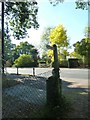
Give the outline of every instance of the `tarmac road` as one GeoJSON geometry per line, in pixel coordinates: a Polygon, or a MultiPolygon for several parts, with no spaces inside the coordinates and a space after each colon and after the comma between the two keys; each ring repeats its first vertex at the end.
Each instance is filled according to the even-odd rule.
{"type": "MultiPolygon", "coordinates": [[[[74,68],[76,69],[72,68],[74,69],[70,68],[60,68],[60,78],[65,81],[74,82],[74,86],[75,88],[76,86],[88,88],[88,84],[89,74],[89,70],[87,69],[80,69],[74,68]]],[[[52,74],[52,69],[54,68],[35,68],[35,75],[39,75],[44,77],[48,77],[47,78],[51,76],[52,74]]],[[[20,74],[28,74],[33,75],[33,68],[20,68],[18,69],[19,73],[20,74]]],[[[6,68],[6,71],[9,73],[17,73],[17,69],[15,68],[6,68]]],[[[73,86],[69,86],[72,87],[73,87],[73,86]]]]}

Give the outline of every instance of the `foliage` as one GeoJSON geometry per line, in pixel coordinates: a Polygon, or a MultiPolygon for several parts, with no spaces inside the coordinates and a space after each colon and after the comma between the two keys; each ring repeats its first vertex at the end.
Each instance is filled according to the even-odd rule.
{"type": "Polygon", "coordinates": [[[51,44],[50,43],[50,40],[49,39],[50,33],[53,28],[52,27],[48,27],[46,28],[45,28],[42,34],[41,39],[41,45],[40,46],[43,50],[43,52],[46,52],[48,50],[46,46],[47,45],[51,44]]]}
{"type": "MultiPolygon", "coordinates": [[[[87,10],[90,5],[90,1],[86,0],[88,1],[82,0],[77,0],[76,2],[75,0],[76,8],[77,9],[87,10]]],[[[53,6],[56,6],[57,4],[62,3],[67,0],[49,0],[52,5],[53,3],[53,6]]]]}
{"type": "Polygon", "coordinates": [[[26,41],[27,42],[20,42],[20,45],[17,45],[15,49],[13,51],[13,58],[14,60],[18,58],[20,56],[24,54],[26,54],[30,55],[33,60],[36,64],[37,65],[38,56],[38,52],[36,48],[32,45],[30,44],[26,41]]]}
{"type": "Polygon", "coordinates": [[[64,59],[62,59],[61,61],[60,59],[59,66],[65,68],[63,67],[67,68],[68,66],[68,60],[64,59]]]}
{"type": "MultiPolygon", "coordinates": [[[[63,25],[59,25],[55,27],[50,33],[50,40],[51,46],[55,44],[57,45],[58,54],[58,58],[59,62],[59,64],[61,59],[66,59],[66,56],[70,55],[69,54],[67,50],[69,45],[69,42],[66,31],[63,25]]],[[[53,56],[53,53],[50,49],[48,52],[48,56],[52,56],[53,56]]],[[[54,58],[52,57],[52,63],[54,60],[54,58]]]]}
{"type": "Polygon", "coordinates": [[[50,64],[52,60],[50,59],[53,57],[49,56],[46,52],[42,54],[42,60],[46,62],[46,64],[50,64]]]}
{"type": "Polygon", "coordinates": [[[65,49],[62,49],[61,53],[62,51],[62,59],[66,59],[67,56],[69,56],[69,52],[65,49]]]}
{"type": "Polygon", "coordinates": [[[83,39],[82,40],[77,42],[72,46],[76,47],[74,48],[75,52],[76,52],[82,56],[88,57],[88,52],[90,48],[90,39],[86,38],[85,40],[85,38],[83,39]]]}
{"type": "Polygon", "coordinates": [[[74,51],[71,53],[70,52],[70,57],[72,57],[80,59],[83,57],[81,55],[74,51]]]}
{"type": "Polygon", "coordinates": [[[48,50],[48,54],[47,52],[48,56],[49,57],[50,57],[52,62],[54,62],[53,50],[52,52],[52,50],[48,50]]]}
{"type": "Polygon", "coordinates": [[[15,50],[16,45],[12,43],[10,37],[8,28],[8,24],[6,22],[7,25],[5,30],[4,39],[4,57],[5,61],[8,61],[8,59],[10,63],[10,59],[12,63],[12,52],[14,48],[15,50]]]}
{"type": "Polygon", "coordinates": [[[14,61],[14,66],[23,67],[32,67],[33,66],[33,62],[34,62],[30,55],[24,54],[22,55],[14,61]]]}
{"type": "Polygon", "coordinates": [[[55,6],[60,3],[63,3],[65,1],[63,0],[49,0],[52,5],[53,3],[53,6],[55,6]]]}
{"type": "Polygon", "coordinates": [[[76,42],[73,46],[75,47],[74,50],[77,54],[81,55],[82,57],[83,64],[90,65],[90,59],[89,55],[90,47],[90,39],[89,38],[85,38],[80,41],[76,42]]]}
{"type": "Polygon", "coordinates": [[[7,21],[8,19],[9,25],[9,30],[11,29],[13,33],[14,39],[15,37],[18,41],[20,38],[25,38],[27,34],[27,29],[31,28],[33,26],[35,29],[39,27],[39,25],[37,21],[37,18],[36,18],[38,10],[37,3],[36,1],[31,1],[29,2],[5,2],[5,17],[7,21]]]}
{"type": "Polygon", "coordinates": [[[57,26],[51,31],[50,36],[50,41],[53,46],[55,44],[60,47],[65,47],[69,45],[68,38],[66,32],[66,31],[63,25],[59,25],[57,26]]]}
{"type": "Polygon", "coordinates": [[[80,9],[85,10],[86,9],[87,10],[89,5],[90,5],[89,1],[90,3],[90,1],[80,0],[78,0],[74,3],[76,3],[76,9],[80,9]]]}
{"type": "Polygon", "coordinates": [[[84,30],[85,38],[90,38],[90,26],[86,26],[88,27],[84,27],[86,28],[84,30]]]}

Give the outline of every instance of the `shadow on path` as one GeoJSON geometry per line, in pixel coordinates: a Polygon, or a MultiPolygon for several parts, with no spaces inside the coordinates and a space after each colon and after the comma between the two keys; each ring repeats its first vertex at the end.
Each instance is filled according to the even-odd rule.
{"type": "MultiPolygon", "coordinates": [[[[19,81],[19,83],[18,84],[14,84],[14,87],[11,83],[9,87],[7,86],[6,88],[3,86],[2,98],[3,118],[35,118],[42,117],[39,115],[39,111],[42,110],[43,107],[46,103],[46,80],[48,80],[44,77],[36,76],[25,76],[12,74],[8,74],[10,75],[7,75],[8,83],[12,81],[19,81]]],[[[63,81],[62,79],[62,94],[66,96],[67,98],[71,100],[74,110],[71,114],[70,112],[69,118],[87,118],[88,112],[88,97],[87,90],[86,88],[82,88],[76,87],[77,88],[72,87],[68,87],[74,83],[63,81]]]]}
{"type": "Polygon", "coordinates": [[[68,100],[69,99],[70,100],[72,104],[73,110],[68,116],[70,118],[88,118],[89,116],[88,111],[89,113],[88,108],[89,103],[88,98],[88,88],[83,88],[80,86],[74,86],[74,82],[67,82],[63,80],[62,81],[62,94],[66,96],[68,100]]]}

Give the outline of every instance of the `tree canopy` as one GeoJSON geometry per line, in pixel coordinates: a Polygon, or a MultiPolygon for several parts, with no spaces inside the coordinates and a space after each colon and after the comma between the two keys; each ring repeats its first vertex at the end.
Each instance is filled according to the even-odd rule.
{"type": "Polygon", "coordinates": [[[90,49],[90,39],[84,39],[86,38],[82,39],[83,40],[76,42],[73,46],[76,48],[74,50],[79,54],[82,56],[88,57],[88,52],[90,49]]]}
{"type": "Polygon", "coordinates": [[[37,3],[36,1],[31,1],[29,2],[5,2],[5,12],[4,10],[5,16],[5,20],[9,22],[9,30],[12,30],[14,38],[16,38],[18,40],[22,38],[25,38],[27,34],[27,29],[31,29],[29,28],[34,27],[36,30],[39,26],[39,25],[37,21],[37,14],[38,10],[37,3]]]}
{"type": "Polygon", "coordinates": [[[41,36],[41,42],[40,46],[43,50],[43,52],[46,52],[48,50],[46,46],[46,45],[50,44],[50,39],[49,35],[50,37],[50,33],[53,28],[54,27],[49,27],[45,28],[41,36]]]}
{"type": "Polygon", "coordinates": [[[55,44],[59,47],[66,47],[70,44],[69,43],[66,31],[63,25],[59,25],[57,26],[51,31],[50,35],[50,39],[51,45],[55,44]]]}
{"type": "Polygon", "coordinates": [[[20,56],[24,54],[32,55],[31,56],[31,58],[35,60],[37,60],[38,55],[38,51],[34,46],[30,44],[26,41],[27,42],[20,42],[20,45],[17,45],[15,49],[13,51],[14,58],[16,59],[20,56]]]}

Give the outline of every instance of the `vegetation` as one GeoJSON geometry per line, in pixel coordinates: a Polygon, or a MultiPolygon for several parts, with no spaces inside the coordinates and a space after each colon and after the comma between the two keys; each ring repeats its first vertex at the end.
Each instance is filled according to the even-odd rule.
{"type": "Polygon", "coordinates": [[[27,42],[20,42],[20,45],[17,45],[15,49],[13,51],[13,56],[14,60],[18,58],[20,56],[24,54],[32,55],[31,56],[31,58],[35,61],[33,62],[37,62],[38,56],[38,52],[36,48],[32,45],[27,42]]]}
{"type": "MultiPolygon", "coordinates": [[[[87,10],[88,8],[89,5],[90,7],[90,2],[88,1],[82,0],[78,0],[74,3],[76,4],[76,9],[78,9],[87,10]]],[[[52,5],[53,3],[53,6],[55,6],[60,3],[62,3],[67,0],[49,0],[52,5]]]]}
{"type": "Polygon", "coordinates": [[[13,55],[12,51],[15,49],[16,45],[12,43],[10,36],[8,27],[8,23],[6,23],[7,25],[5,30],[4,39],[4,58],[6,62],[8,61],[11,65],[13,61],[12,60],[12,53],[13,55]]]}
{"type": "MultiPolygon", "coordinates": [[[[69,54],[67,50],[69,45],[69,42],[66,31],[63,25],[59,25],[55,27],[50,33],[50,40],[51,46],[55,44],[57,45],[58,50],[58,54],[59,64],[61,59],[62,59],[66,60],[66,56],[70,55],[69,54]]],[[[53,53],[52,53],[50,49],[48,55],[51,56],[52,56],[53,53]]],[[[52,59],[53,61],[53,58],[52,59]]]]}
{"type": "Polygon", "coordinates": [[[69,99],[65,98],[67,97],[62,96],[61,100],[60,98],[60,103],[56,106],[50,105],[46,105],[46,107],[44,109],[44,117],[47,118],[53,118],[58,119],[63,118],[67,118],[69,111],[70,113],[72,109],[71,105],[71,101],[70,103],[69,99]]]}
{"type": "Polygon", "coordinates": [[[80,58],[85,66],[88,65],[89,66],[90,65],[89,61],[90,59],[89,55],[90,47],[90,40],[89,36],[90,32],[90,27],[86,27],[85,30],[85,39],[84,37],[81,41],[77,41],[74,45],[73,43],[74,49],[74,55],[77,55],[78,58],[80,58]]]}
{"type": "Polygon", "coordinates": [[[14,38],[16,38],[18,40],[22,38],[25,38],[27,34],[27,29],[31,29],[29,28],[34,27],[36,30],[39,26],[39,25],[37,21],[37,14],[38,10],[37,3],[36,1],[31,1],[29,2],[5,2],[5,20],[8,22],[9,26],[9,30],[12,30],[14,38]]]}
{"type": "Polygon", "coordinates": [[[5,39],[5,48],[4,52],[5,54],[6,66],[10,67],[11,66],[13,65],[14,61],[20,57],[20,56],[24,54],[29,55],[30,55],[30,56],[33,61],[33,65],[36,66],[38,65],[38,50],[32,45],[27,42],[20,42],[20,45],[15,45],[11,43],[11,40],[7,39],[5,39]]]}
{"type": "Polygon", "coordinates": [[[30,55],[24,54],[22,55],[15,60],[14,62],[14,66],[19,67],[33,67],[34,66],[35,68],[35,64],[33,60],[30,55]]]}
{"type": "Polygon", "coordinates": [[[45,46],[50,44],[50,32],[52,31],[53,27],[48,27],[46,28],[45,28],[41,36],[41,43],[40,47],[42,48],[44,55],[46,52],[47,50],[48,52],[48,48],[45,46]]]}

